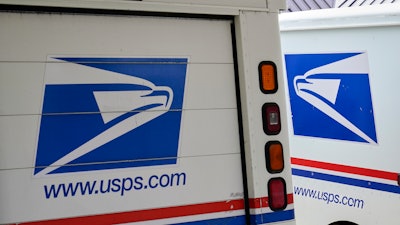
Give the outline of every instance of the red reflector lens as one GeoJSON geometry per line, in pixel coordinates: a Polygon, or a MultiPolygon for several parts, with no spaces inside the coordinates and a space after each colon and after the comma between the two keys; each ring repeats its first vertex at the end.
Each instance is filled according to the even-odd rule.
{"type": "Polygon", "coordinates": [[[281,178],[273,178],[269,180],[268,185],[268,199],[271,210],[276,211],[285,209],[287,205],[286,182],[281,178]]]}
{"type": "Polygon", "coordinates": [[[263,124],[264,132],[268,135],[274,135],[279,134],[279,133],[281,129],[280,112],[279,107],[277,104],[273,103],[267,103],[263,105],[262,110],[263,124]]]}

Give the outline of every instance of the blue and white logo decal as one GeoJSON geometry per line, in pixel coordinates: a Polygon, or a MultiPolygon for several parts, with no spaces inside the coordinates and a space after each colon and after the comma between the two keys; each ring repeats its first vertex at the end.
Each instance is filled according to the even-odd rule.
{"type": "Polygon", "coordinates": [[[285,56],[293,124],[294,134],[297,135],[326,138],[370,143],[377,144],[377,140],[371,96],[369,78],[368,60],[367,53],[336,53],[332,54],[286,54],[285,56]]]}
{"type": "Polygon", "coordinates": [[[110,58],[52,57],[46,65],[44,95],[34,174],[38,176],[53,174],[122,168],[173,164],[177,162],[182,106],[183,102],[186,76],[187,58],[110,58]]]}

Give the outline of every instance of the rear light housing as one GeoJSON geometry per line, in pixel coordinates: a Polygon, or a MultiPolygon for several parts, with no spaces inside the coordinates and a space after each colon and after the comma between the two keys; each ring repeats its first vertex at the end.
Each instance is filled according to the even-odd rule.
{"type": "Polygon", "coordinates": [[[284,179],[279,177],[280,178],[273,178],[269,180],[268,185],[268,202],[271,209],[271,210],[276,211],[282,210],[286,208],[287,204],[287,199],[286,184],[284,179]]]}
{"type": "MultiPolygon", "coordinates": [[[[284,210],[287,206],[287,201],[286,181],[281,177],[270,178],[267,185],[268,191],[268,204],[271,210],[276,211],[284,210]]],[[[283,147],[279,140],[274,140],[272,141],[268,141],[265,145],[265,155],[266,169],[269,173],[268,177],[272,174],[280,174],[284,169],[284,158],[283,147]]],[[[278,88],[277,69],[275,64],[270,61],[261,61],[258,66],[260,90],[265,94],[273,94],[277,92],[278,88]]],[[[262,124],[265,135],[276,135],[280,133],[281,129],[281,123],[280,110],[278,104],[270,102],[262,105],[262,124]]]]}
{"type": "Polygon", "coordinates": [[[281,126],[280,113],[279,106],[275,103],[265,103],[262,108],[263,127],[264,131],[267,135],[274,135],[279,134],[281,130],[281,126]]]}

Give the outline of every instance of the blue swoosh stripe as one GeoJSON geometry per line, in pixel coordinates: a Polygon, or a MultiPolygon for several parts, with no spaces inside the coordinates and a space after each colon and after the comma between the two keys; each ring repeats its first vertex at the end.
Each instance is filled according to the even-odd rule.
{"type": "MultiPolygon", "coordinates": [[[[293,220],[295,216],[294,215],[294,210],[292,209],[293,210],[288,210],[275,212],[271,212],[262,214],[252,215],[250,216],[251,224],[250,222],[251,225],[262,224],[278,222],[282,221],[293,220]]],[[[196,225],[211,224],[215,224],[238,225],[245,224],[245,217],[244,215],[242,216],[230,217],[205,220],[191,222],[179,223],[174,225],[196,225]]]]}
{"type": "Polygon", "coordinates": [[[371,189],[388,192],[393,193],[400,194],[400,187],[395,185],[391,185],[387,184],[364,180],[346,177],[328,174],[317,172],[311,171],[292,168],[292,174],[296,176],[306,177],[308,178],[327,181],[332,182],[344,184],[354,186],[371,189]]]}
{"type": "Polygon", "coordinates": [[[216,224],[233,225],[241,225],[246,223],[245,215],[241,215],[243,216],[237,216],[224,218],[220,218],[205,220],[188,222],[180,223],[173,224],[176,225],[209,225],[213,224],[218,225],[216,224]]]}
{"type": "Polygon", "coordinates": [[[293,210],[288,210],[275,212],[271,212],[262,214],[252,215],[250,216],[251,224],[262,224],[278,222],[282,221],[293,220],[295,216],[294,215],[294,210],[292,209],[293,210]]]}

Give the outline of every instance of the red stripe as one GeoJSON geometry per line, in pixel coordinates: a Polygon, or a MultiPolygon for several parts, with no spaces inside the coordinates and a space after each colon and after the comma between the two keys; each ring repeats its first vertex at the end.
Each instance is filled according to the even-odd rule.
{"type": "MultiPolygon", "coordinates": [[[[214,202],[181,206],[168,207],[164,208],[134,211],[87,216],[51,220],[43,221],[20,223],[20,225],[68,225],[72,224],[77,225],[84,225],[88,224],[105,225],[144,221],[162,219],[185,216],[198,215],[210,213],[225,212],[227,211],[244,209],[244,199],[237,199],[235,200],[218,202],[214,202]]],[[[268,207],[268,197],[262,197],[260,198],[255,198],[249,199],[250,208],[259,208],[268,207]]],[[[288,204],[293,204],[293,194],[288,194],[287,197],[288,204]]]]}
{"type": "MultiPolygon", "coordinates": [[[[268,198],[269,197],[262,197],[258,198],[255,198],[249,199],[249,206],[251,209],[255,209],[260,208],[269,207],[268,198]]],[[[293,202],[293,194],[288,194],[287,197],[287,204],[292,204],[293,202]]]]}
{"type": "Polygon", "coordinates": [[[165,219],[175,217],[195,215],[210,213],[214,213],[227,211],[244,209],[244,203],[243,199],[238,199],[229,201],[215,202],[198,204],[181,206],[154,209],[135,211],[107,214],[60,219],[36,222],[20,223],[26,225],[68,225],[72,224],[77,225],[85,225],[89,224],[104,225],[124,223],[145,221],[150,220],[165,219]]]}
{"type": "Polygon", "coordinates": [[[268,197],[262,197],[258,198],[255,198],[249,199],[249,207],[252,209],[262,208],[265,207],[269,207],[268,201],[268,197]]]}
{"type": "Polygon", "coordinates": [[[292,194],[288,194],[287,197],[288,204],[293,204],[294,203],[293,192],[292,194]]]}
{"type": "Polygon", "coordinates": [[[351,166],[331,163],[316,161],[292,157],[291,159],[291,163],[297,165],[305,166],[323,169],[334,171],[347,173],[360,175],[378,178],[396,181],[398,180],[398,174],[396,173],[378,170],[376,170],[351,166]]]}

